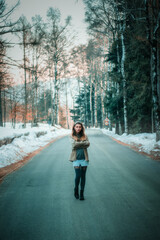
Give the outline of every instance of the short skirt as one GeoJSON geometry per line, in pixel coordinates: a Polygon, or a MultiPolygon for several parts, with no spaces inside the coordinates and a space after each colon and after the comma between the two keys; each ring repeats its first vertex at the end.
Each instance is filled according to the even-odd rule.
{"type": "Polygon", "coordinates": [[[89,161],[87,161],[84,159],[80,160],[77,160],[73,161],[73,167],[75,167],[78,166],[76,167],[81,166],[88,166],[89,165],[89,161]]]}

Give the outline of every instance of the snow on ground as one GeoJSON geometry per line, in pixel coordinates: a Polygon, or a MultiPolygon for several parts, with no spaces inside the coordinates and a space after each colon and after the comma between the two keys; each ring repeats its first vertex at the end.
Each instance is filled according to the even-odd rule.
{"type": "Polygon", "coordinates": [[[102,131],[103,133],[112,137],[120,141],[131,145],[134,146],[138,147],[138,148],[140,152],[144,152],[148,154],[154,153],[155,156],[158,155],[160,156],[160,141],[156,142],[156,134],[154,133],[142,133],[133,135],[133,134],[126,135],[126,134],[121,135],[115,134],[115,129],[112,131],[107,130],[109,129],[102,129],[102,131]]]}
{"type": "Polygon", "coordinates": [[[31,128],[30,124],[27,124],[27,127],[24,129],[21,128],[23,124],[17,124],[16,129],[11,128],[10,124],[7,124],[6,127],[0,127],[0,140],[7,138],[7,137],[12,138],[16,136],[21,136],[19,137],[14,139],[11,144],[4,145],[0,147],[0,168],[4,167],[18,161],[22,159],[30,153],[43,146],[44,146],[56,137],[71,133],[71,130],[62,128],[58,125],[55,127],[51,126],[47,124],[39,124],[39,127],[37,127],[31,128]],[[37,137],[35,134],[39,132],[47,132],[47,134],[37,137]],[[25,134],[28,133],[27,137],[23,134],[25,134]]]}
{"type": "MultiPolygon", "coordinates": [[[[44,146],[58,136],[60,136],[71,133],[71,130],[62,128],[58,125],[54,127],[47,124],[39,124],[39,127],[31,128],[29,123],[25,129],[22,128],[22,124],[17,124],[15,129],[11,128],[11,124],[7,124],[6,127],[0,127],[0,141],[8,137],[11,138],[18,137],[13,140],[11,144],[3,145],[0,149],[0,168],[4,167],[20,160],[31,152],[43,146],[44,146]],[[37,138],[36,134],[40,132],[46,132],[48,133],[37,138]],[[23,135],[28,133],[28,135],[23,135]]],[[[148,133],[134,134],[136,135],[131,134],[127,135],[126,134],[120,135],[115,134],[115,128],[112,132],[106,129],[100,129],[103,133],[112,137],[122,142],[138,147],[139,151],[145,152],[149,154],[160,155],[160,141],[156,142],[156,138],[155,134],[148,133]]],[[[97,129],[96,127],[92,129],[97,129]]]]}

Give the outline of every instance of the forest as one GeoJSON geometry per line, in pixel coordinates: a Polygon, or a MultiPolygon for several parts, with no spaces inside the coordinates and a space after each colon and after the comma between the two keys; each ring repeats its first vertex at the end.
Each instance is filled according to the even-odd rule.
{"type": "Polygon", "coordinates": [[[23,14],[17,21],[12,21],[11,17],[13,13],[18,8],[19,2],[11,8],[8,7],[5,0],[0,0],[0,98],[0,126],[5,127],[6,122],[11,121],[14,128],[17,122],[22,122],[25,129],[27,123],[31,123],[32,127],[37,126],[39,122],[46,122],[52,125],[59,124],[66,128],[70,128],[69,119],[73,121],[82,121],[86,128],[92,127],[109,128],[111,131],[114,126],[116,134],[122,135],[124,133],[129,134],[144,133],[156,133],[156,141],[160,141],[160,5],[159,0],[83,0],[85,8],[85,20],[89,37],[87,44],[74,45],[74,38],[70,32],[72,19],[70,15],[65,19],[65,23],[62,23],[60,10],[56,8],[49,8],[46,14],[46,21],[39,15],[32,17],[32,22],[29,22],[23,14]],[[24,53],[20,62],[8,57],[7,52],[17,44],[24,53]],[[13,66],[21,72],[21,84],[16,84],[16,80],[9,70],[13,66]],[[63,92],[65,102],[62,108],[61,104],[60,92],[63,92]],[[7,40],[9,35],[17,39],[16,43],[7,40]],[[72,107],[69,106],[69,94],[71,95],[72,101],[72,107]],[[72,91],[72,86],[76,82],[76,93],[72,91]]]}

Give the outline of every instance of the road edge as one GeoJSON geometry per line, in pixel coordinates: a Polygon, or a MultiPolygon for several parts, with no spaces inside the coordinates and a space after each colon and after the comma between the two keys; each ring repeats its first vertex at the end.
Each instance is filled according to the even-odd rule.
{"type": "Polygon", "coordinates": [[[40,152],[51,144],[59,139],[60,139],[70,134],[68,133],[63,135],[62,135],[55,138],[50,141],[50,142],[43,146],[30,153],[22,159],[16,162],[1,168],[0,169],[0,184],[1,184],[6,176],[22,167],[23,166],[32,158],[40,152]]]}
{"type": "Polygon", "coordinates": [[[106,135],[108,136],[113,140],[120,144],[128,147],[142,155],[148,156],[149,157],[153,160],[155,160],[159,162],[160,162],[160,157],[158,156],[154,156],[153,154],[149,154],[145,152],[141,151],[139,151],[139,148],[133,145],[125,143],[121,141],[116,139],[116,138],[111,137],[113,136],[106,135]]]}

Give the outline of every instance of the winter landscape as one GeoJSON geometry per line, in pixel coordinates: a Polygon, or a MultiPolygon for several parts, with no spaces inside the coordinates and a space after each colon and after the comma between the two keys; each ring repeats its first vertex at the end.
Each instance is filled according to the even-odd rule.
{"type": "Polygon", "coordinates": [[[4,240],[111,240],[160,240],[160,234],[160,120],[160,2],[155,0],[14,0],[0,0],[0,214],[0,238],[4,240]]]}
{"type": "MultiPolygon", "coordinates": [[[[71,135],[71,129],[65,129],[58,125],[55,125],[54,127],[47,124],[42,124],[38,127],[32,128],[28,124],[26,128],[22,130],[22,124],[17,124],[17,128],[13,129],[10,123],[4,128],[0,127],[0,132],[1,134],[0,139],[0,143],[4,145],[0,146],[0,168],[1,168],[23,159],[29,153],[43,146],[44,146],[58,136],[71,135]],[[10,139],[13,141],[8,144],[3,144],[6,141],[10,139]]],[[[115,134],[115,128],[112,132],[106,129],[101,129],[103,133],[116,139],[122,142],[130,145],[137,148],[138,151],[146,153],[152,157],[158,157],[159,160],[160,154],[160,141],[156,142],[156,138],[155,133],[151,134],[149,133],[137,134],[133,135],[133,134],[128,135],[124,134],[121,136],[115,134]]]]}

